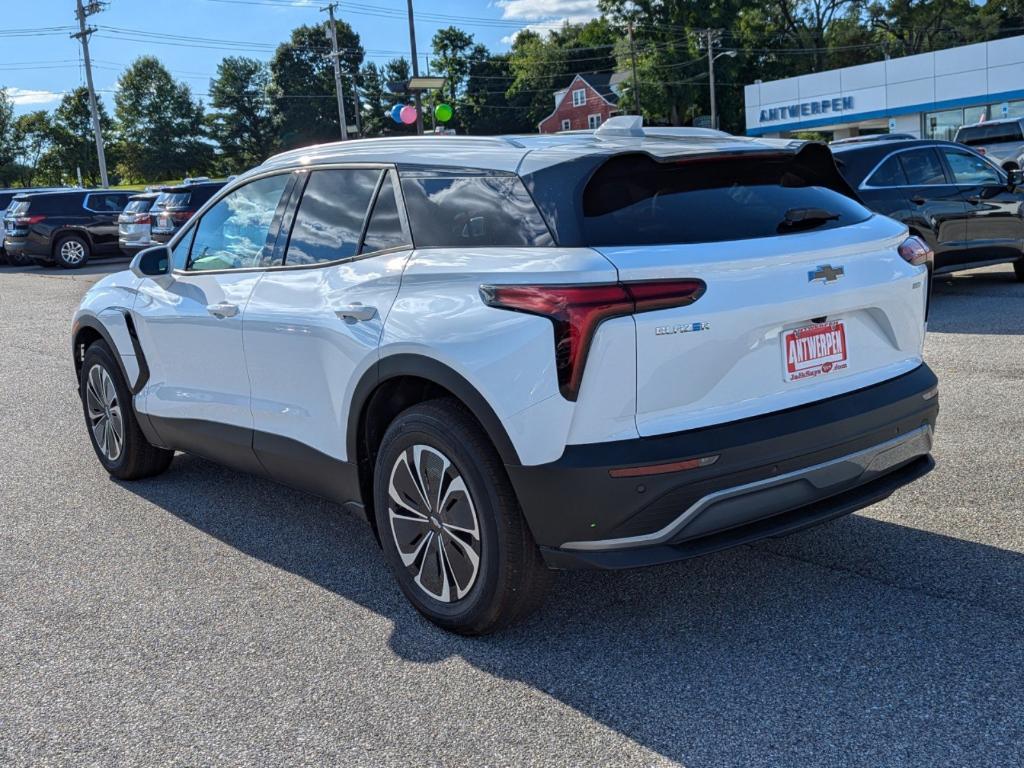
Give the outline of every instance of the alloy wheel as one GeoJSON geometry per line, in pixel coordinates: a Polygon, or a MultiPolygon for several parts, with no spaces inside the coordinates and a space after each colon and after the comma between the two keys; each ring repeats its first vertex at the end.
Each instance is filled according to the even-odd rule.
{"type": "Polygon", "coordinates": [[[124,443],[124,425],[116,388],[111,377],[104,367],[97,364],[90,368],[86,382],[86,405],[90,428],[99,450],[108,461],[116,462],[121,455],[124,443]]]}
{"type": "Polygon", "coordinates": [[[463,477],[453,463],[443,453],[432,447],[417,443],[399,454],[391,470],[388,491],[388,513],[391,531],[399,556],[418,587],[429,596],[442,602],[451,603],[463,598],[472,588],[479,574],[481,551],[480,528],[475,506],[463,477]]]}
{"type": "Polygon", "coordinates": [[[60,245],[60,255],[63,262],[72,265],[80,263],[85,257],[85,249],[82,243],[76,240],[68,240],[60,245]]]}

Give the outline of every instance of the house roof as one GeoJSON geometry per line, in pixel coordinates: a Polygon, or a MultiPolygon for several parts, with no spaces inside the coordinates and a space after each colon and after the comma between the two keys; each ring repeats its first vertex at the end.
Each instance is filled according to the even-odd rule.
{"type": "Polygon", "coordinates": [[[614,92],[612,88],[614,76],[614,73],[595,73],[579,73],[578,77],[582,79],[589,85],[610,104],[615,105],[618,103],[618,94],[614,92]]]}

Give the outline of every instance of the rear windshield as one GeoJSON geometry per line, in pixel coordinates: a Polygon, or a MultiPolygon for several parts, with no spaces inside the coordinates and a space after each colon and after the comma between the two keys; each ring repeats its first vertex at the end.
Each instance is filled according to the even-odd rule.
{"type": "Polygon", "coordinates": [[[508,175],[482,175],[476,176],[423,174],[412,172],[400,174],[415,247],[450,247],[483,246],[489,247],[550,246],[555,242],[520,178],[508,175]]]}
{"type": "Polygon", "coordinates": [[[706,161],[690,160],[659,162],[645,155],[633,154],[612,157],[596,171],[583,192],[583,237],[587,246],[680,244],[750,239],[847,226],[868,219],[872,214],[855,200],[823,185],[835,182],[796,155],[776,155],[756,157],[716,157],[706,161]]]}
{"type": "Polygon", "coordinates": [[[190,192],[164,192],[157,197],[153,207],[167,209],[174,209],[185,208],[189,205],[190,199],[190,192]]]}
{"type": "Polygon", "coordinates": [[[130,200],[124,208],[124,213],[137,213],[149,211],[154,201],[146,198],[145,200],[130,200]]]}
{"type": "Polygon", "coordinates": [[[22,216],[28,212],[30,205],[30,201],[12,201],[7,210],[7,215],[16,216],[22,216]]]}
{"type": "Polygon", "coordinates": [[[965,126],[960,128],[956,136],[956,141],[969,146],[1016,141],[1024,141],[1020,121],[994,124],[980,124],[972,126],[965,126]]]}

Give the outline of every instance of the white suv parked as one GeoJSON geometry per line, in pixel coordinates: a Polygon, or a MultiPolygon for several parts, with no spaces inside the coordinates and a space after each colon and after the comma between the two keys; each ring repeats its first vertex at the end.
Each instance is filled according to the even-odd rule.
{"type": "Polygon", "coordinates": [[[442,627],[467,634],[493,631],[536,606],[552,568],[619,568],[672,561],[803,528],[860,509],[929,471],[938,381],[922,360],[930,253],[899,224],[856,203],[824,145],[730,137],[713,132],[643,131],[635,120],[619,118],[592,133],[501,138],[433,137],[351,141],[280,154],[225,187],[166,245],[141,252],[126,272],[109,276],[87,292],[73,324],[73,352],[89,434],[103,467],[122,480],[149,476],[168,469],[174,451],[184,451],[308,490],[365,514],[402,589],[417,609],[442,627]]]}

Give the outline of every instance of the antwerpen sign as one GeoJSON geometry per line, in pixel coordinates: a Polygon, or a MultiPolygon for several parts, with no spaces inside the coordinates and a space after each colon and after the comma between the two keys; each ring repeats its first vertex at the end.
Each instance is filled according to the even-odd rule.
{"type": "Polygon", "coordinates": [[[818,100],[796,103],[779,107],[775,107],[761,110],[759,122],[763,123],[783,120],[845,112],[853,109],[855,100],[851,97],[846,97],[818,100]]]}

